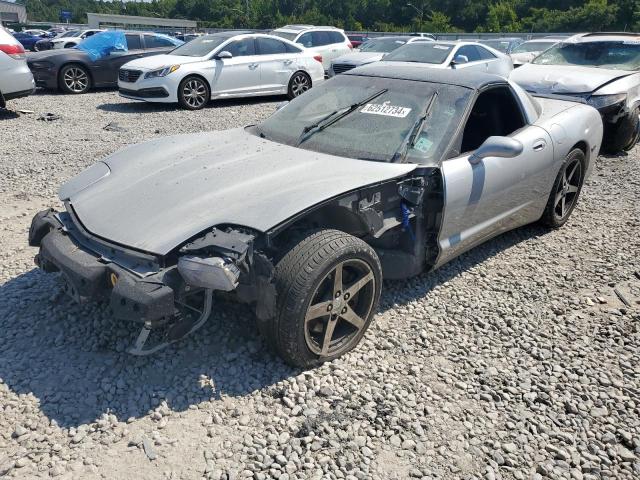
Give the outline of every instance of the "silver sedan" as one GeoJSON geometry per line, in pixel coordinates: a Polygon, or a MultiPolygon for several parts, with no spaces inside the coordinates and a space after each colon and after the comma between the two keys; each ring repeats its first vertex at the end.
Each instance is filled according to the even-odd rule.
{"type": "Polygon", "coordinates": [[[598,112],[586,104],[532,96],[500,76],[464,71],[431,70],[402,65],[393,70],[374,64],[347,72],[297,98],[262,123],[242,129],[174,136],[128,147],[99,162],[63,186],[59,193],[67,211],[46,210],[35,216],[30,231],[30,245],[41,247],[36,262],[45,271],[62,271],[67,292],[78,301],[106,300],[116,317],[142,324],[131,353],[149,354],[196,330],[210,317],[213,292],[221,292],[253,307],[259,328],[277,352],[291,364],[308,368],[346,353],[358,344],[374,317],[384,279],[402,279],[433,270],[467,250],[506,231],[535,221],[554,229],[566,224],[578,201],[584,181],[591,172],[602,140],[602,123],[598,112]],[[153,330],[158,329],[159,344],[148,345],[153,330]]]}

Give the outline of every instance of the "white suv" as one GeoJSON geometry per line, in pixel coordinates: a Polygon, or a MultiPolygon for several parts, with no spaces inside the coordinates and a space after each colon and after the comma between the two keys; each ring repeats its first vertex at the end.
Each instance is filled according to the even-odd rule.
{"type": "Polygon", "coordinates": [[[322,57],[321,61],[326,75],[328,73],[332,60],[352,51],[353,47],[343,30],[334,27],[326,26],[298,25],[287,25],[271,32],[272,35],[278,36],[299,44],[315,55],[322,57]]]}
{"type": "Polygon", "coordinates": [[[35,82],[26,61],[26,55],[23,47],[7,30],[0,26],[0,108],[4,108],[6,100],[27,96],[31,94],[35,88],[35,82]]]}

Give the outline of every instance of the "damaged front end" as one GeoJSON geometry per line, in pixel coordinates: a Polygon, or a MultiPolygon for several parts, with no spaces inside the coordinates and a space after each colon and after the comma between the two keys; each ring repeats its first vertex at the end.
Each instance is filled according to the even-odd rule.
{"type": "Polygon", "coordinates": [[[103,241],[87,232],[74,214],[71,206],[67,204],[67,211],[59,212],[48,210],[38,213],[33,219],[29,234],[29,244],[40,249],[35,258],[36,264],[45,272],[60,272],[63,279],[65,292],[78,303],[94,301],[107,303],[116,318],[142,323],[141,331],[129,352],[138,355],[151,354],[196,331],[206,322],[211,313],[213,292],[234,292],[241,300],[255,305],[258,317],[266,318],[272,316],[275,309],[275,288],[271,283],[273,267],[268,258],[253,251],[257,234],[231,227],[211,229],[182,247],[175,254],[161,258],[103,241]]]}

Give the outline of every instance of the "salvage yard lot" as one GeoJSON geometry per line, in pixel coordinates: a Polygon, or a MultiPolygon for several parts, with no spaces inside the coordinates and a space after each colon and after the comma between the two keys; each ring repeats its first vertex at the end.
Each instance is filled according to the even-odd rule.
{"type": "Polygon", "coordinates": [[[55,275],[46,275],[33,266],[34,249],[27,247],[27,228],[34,213],[56,203],[57,186],[88,165],[123,146],[164,135],[240,127],[268,116],[280,100],[218,101],[199,113],[131,102],[108,90],[75,97],[43,93],[9,103],[11,108],[35,113],[0,113],[0,473],[19,478],[281,478],[403,479],[408,478],[638,478],[640,474],[640,261],[640,153],[637,147],[628,156],[600,158],[569,224],[553,233],[532,225],[504,235],[468,253],[433,274],[386,285],[374,324],[353,354],[305,373],[286,366],[263,346],[249,308],[218,302],[209,324],[197,334],[154,356],[137,359],[123,352],[135,336],[134,326],[112,320],[104,307],[75,305],[65,298],[55,275]],[[56,121],[37,120],[46,112],[61,116],[56,121]]]}

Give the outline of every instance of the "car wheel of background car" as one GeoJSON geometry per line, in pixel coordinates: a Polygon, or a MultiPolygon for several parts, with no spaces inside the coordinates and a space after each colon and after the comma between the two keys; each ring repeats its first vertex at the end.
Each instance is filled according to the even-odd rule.
{"type": "Polygon", "coordinates": [[[289,363],[298,367],[311,367],[340,356],[348,352],[358,344],[372,320],[379,300],[382,281],[382,272],[379,260],[374,250],[362,240],[337,230],[321,230],[309,235],[289,250],[276,266],[275,279],[277,294],[277,312],[275,318],[265,325],[267,339],[280,355],[289,363]]]}
{"type": "Polygon", "coordinates": [[[204,108],[210,99],[210,90],[205,80],[198,77],[192,76],[184,79],[180,84],[178,90],[178,99],[181,106],[190,110],[198,110],[204,108]]]}
{"type": "Polygon", "coordinates": [[[622,118],[614,124],[609,124],[605,123],[605,133],[602,148],[603,152],[614,154],[624,151],[631,150],[636,144],[640,137],[640,118],[639,120],[640,109],[634,109],[630,114],[622,118]]]}
{"type": "Polygon", "coordinates": [[[289,83],[288,90],[288,98],[292,99],[302,94],[310,89],[312,85],[310,76],[304,72],[296,72],[292,77],[289,83]]]}
{"type": "Polygon", "coordinates": [[[565,224],[576,205],[583,185],[586,167],[585,163],[585,155],[583,151],[579,149],[574,149],[567,156],[561,168],[555,181],[544,212],[541,220],[543,224],[553,228],[558,228],[565,224]]]}
{"type": "Polygon", "coordinates": [[[79,94],[87,93],[91,86],[91,78],[86,68],[77,64],[71,64],[62,68],[59,75],[59,86],[62,91],[66,93],[79,94]]]}

